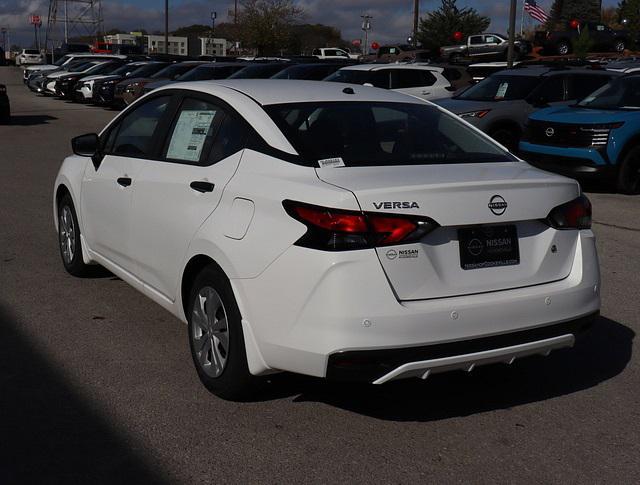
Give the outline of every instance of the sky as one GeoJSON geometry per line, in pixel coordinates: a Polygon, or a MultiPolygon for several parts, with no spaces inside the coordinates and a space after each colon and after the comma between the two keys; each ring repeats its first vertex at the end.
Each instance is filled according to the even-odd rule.
{"type": "MultiPolygon", "coordinates": [[[[331,25],[340,29],[345,40],[360,39],[364,33],[360,30],[361,16],[366,13],[372,16],[372,29],[369,34],[369,42],[404,42],[411,31],[413,19],[413,0],[293,0],[305,10],[305,22],[331,25]]],[[[164,0],[102,0],[103,15],[105,29],[118,28],[125,30],[144,28],[149,31],[164,29],[164,0]]],[[[49,0],[0,0],[0,27],[9,28],[11,42],[27,47],[33,42],[33,27],[28,24],[28,15],[39,14],[43,19],[42,33],[46,30],[46,18],[49,4],[49,0]]],[[[226,20],[226,12],[233,8],[233,0],[169,0],[170,12],[170,30],[195,23],[210,24],[210,10],[215,9],[218,13],[218,22],[226,20]]],[[[459,7],[470,6],[492,19],[490,30],[499,33],[506,33],[508,21],[509,0],[458,0],[459,7]]],[[[427,10],[431,10],[440,6],[440,0],[421,0],[421,15],[427,10]]],[[[538,4],[548,11],[553,0],[538,0],[538,4]]],[[[616,5],[618,0],[603,0],[605,6],[616,5]]],[[[519,10],[523,0],[518,0],[519,10]]],[[[535,25],[532,19],[528,25],[535,25]]]]}

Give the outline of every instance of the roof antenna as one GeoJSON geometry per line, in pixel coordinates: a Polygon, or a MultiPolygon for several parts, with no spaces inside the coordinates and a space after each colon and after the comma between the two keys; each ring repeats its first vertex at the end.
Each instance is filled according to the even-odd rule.
{"type": "Polygon", "coordinates": [[[343,93],[347,94],[351,94],[351,95],[355,94],[354,89],[350,87],[347,87],[343,89],[343,93]]]}

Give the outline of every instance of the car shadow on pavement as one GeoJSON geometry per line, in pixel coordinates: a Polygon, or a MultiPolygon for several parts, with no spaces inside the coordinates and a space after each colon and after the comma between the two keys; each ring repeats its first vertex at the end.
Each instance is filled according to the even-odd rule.
{"type": "Polygon", "coordinates": [[[31,126],[43,124],[47,124],[51,121],[59,119],[49,115],[12,115],[9,124],[15,126],[31,126]]]}
{"type": "Polygon", "coordinates": [[[147,464],[134,439],[116,430],[114,424],[104,416],[73,387],[50,360],[46,358],[21,330],[21,322],[0,305],[0,483],[89,483],[93,484],[112,483],[169,483],[164,472],[147,464]]]}
{"type": "Polygon", "coordinates": [[[601,316],[590,332],[579,340],[574,348],[552,352],[549,357],[536,356],[517,360],[512,365],[498,364],[480,367],[469,374],[461,371],[437,374],[424,381],[416,379],[393,382],[382,386],[343,384],[285,374],[272,380],[272,394],[277,395],[279,389],[283,395],[298,393],[293,402],[321,402],[357,413],[381,419],[395,421],[430,421],[470,415],[498,409],[505,409],[532,402],[536,402],[588,389],[621,373],[625,368],[631,357],[634,332],[624,325],[601,316]]]}

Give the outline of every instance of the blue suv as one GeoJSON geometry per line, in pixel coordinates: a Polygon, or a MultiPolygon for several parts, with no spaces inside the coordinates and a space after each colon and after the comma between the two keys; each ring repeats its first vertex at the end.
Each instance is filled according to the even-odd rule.
{"type": "Polygon", "coordinates": [[[530,116],[520,147],[522,157],[530,163],[541,168],[578,178],[604,178],[615,182],[618,191],[629,194],[640,194],[640,74],[632,74],[617,79],[598,90],[574,106],[554,107],[538,111],[530,116]]]}

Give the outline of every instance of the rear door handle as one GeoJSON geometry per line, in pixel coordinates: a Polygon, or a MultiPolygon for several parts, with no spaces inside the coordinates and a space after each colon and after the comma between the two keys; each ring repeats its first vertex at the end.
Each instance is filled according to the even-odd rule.
{"type": "Polygon", "coordinates": [[[122,186],[125,187],[131,186],[132,180],[130,177],[121,177],[117,179],[117,183],[122,186]]]}
{"type": "Polygon", "coordinates": [[[194,181],[190,183],[190,188],[196,191],[203,193],[207,192],[211,192],[213,191],[215,186],[214,184],[210,182],[200,181],[194,181]]]}

